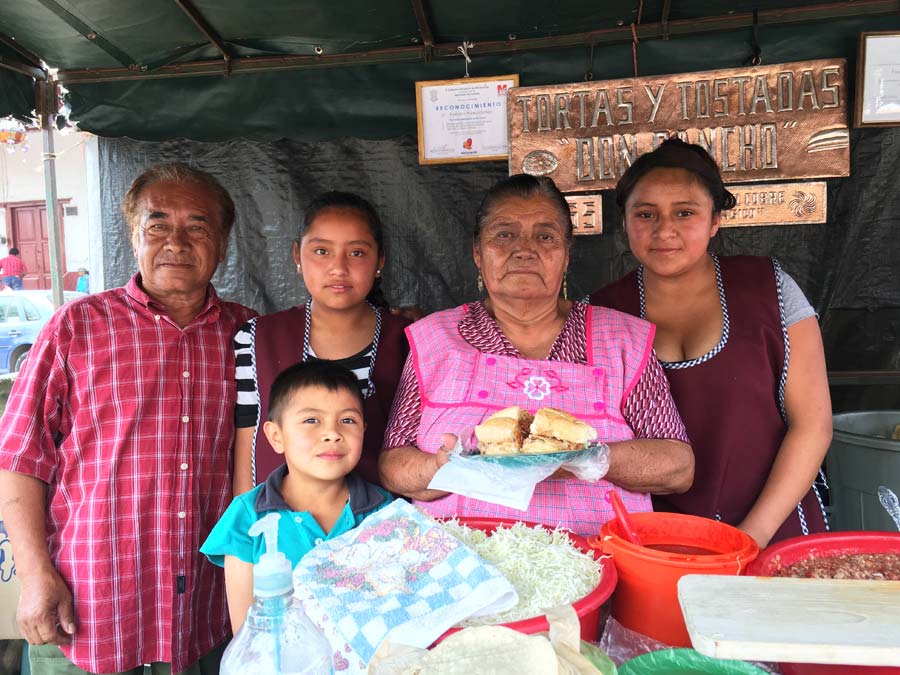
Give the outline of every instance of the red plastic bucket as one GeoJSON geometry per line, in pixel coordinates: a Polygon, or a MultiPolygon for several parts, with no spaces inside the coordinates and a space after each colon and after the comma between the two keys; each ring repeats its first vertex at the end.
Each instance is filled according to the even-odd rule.
{"type": "MultiPolygon", "coordinates": [[[[753,563],[748,566],[744,574],[756,576],[772,576],[779,567],[791,565],[802,560],[848,554],[869,553],[900,553],[900,533],[874,532],[833,532],[786,539],[763,550],[753,563]]],[[[780,663],[784,675],[900,675],[900,667],[882,666],[865,666],[831,665],[800,663],[780,663]]]]}
{"type": "Polygon", "coordinates": [[[611,520],[602,527],[600,537],[589,537],[592,546],[612,555],[620,579],[613,600],[612,615],[624,626],[672,646],[691,647],[691,641],[684,622],[677,594],[677,581],[686,574],[712,574],[739,575],[758,553],[758,546],[750,536],[734,527],[714,520],[681,514],[654,512],[630,514],[630,519],[642,544],[638,546],[627,541],[618,520],[611,520]],[[686,553],[657,550],[646,547],[658,545],[703,550],[708,553],[686,553]]]}
{"type": "MultiPolygon", "coordinates": [[[[572,605],[580,619],[581,639],[596,642],[599,634],[600,607],[612,594],[617,582],[616,568],[608,558],[600,558],[600,582],[595,589],[572,605]]],[[[519,521],[506,519],[470,518],[460,517],[457,521],[471,528],[491,533],[499,527],[510,527],[519,521]]],[[[545,616],[540,616],[499,625],[524,633],[530,634],[549,631],[549,625],[545,616]]],[[[577,548],[596,557],[597,553],[589,544],[586,538],[570,532],[569,537],[577,548]]],[[[452,627],[434,642],[436,644],[461,629],[452,627]]],[[[522,521],[528,527],[537,527],[541,525],[532,522],[522,521]]]]}

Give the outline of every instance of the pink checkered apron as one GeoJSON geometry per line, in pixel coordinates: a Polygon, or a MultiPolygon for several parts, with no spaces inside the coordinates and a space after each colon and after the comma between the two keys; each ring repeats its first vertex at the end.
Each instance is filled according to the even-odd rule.
{"type": "MultiPolygon", "coordinates": [[[[621,414],[622,405],[640,377],[652,352],[653,325],[631,316],[605,308],[589,307],[586,314],[588,364],[525,359],[482,353],[472,347],[459,335],[458,324],[467,309],[463,306],[428,316],[406,328],[422,401],[422,415],[418,436],[418,447],[428,453],[438,451],[441,433],[465,434],[496,410],[519,404],[533,413],[542,406],[563,409],[596,428],[600,442],[629,440],[635,436],[621,414]]],[[[613,514],[603,495],[610,489],[618,490],[629,510],[639,512],[652,510],[649,495],[631,492],[604,480],[593,483],[574,479],[545,480],[538,484],[528,510],[521,511],[454,494],[429,502],[416,503],[437,518],[452,516],[504,518],[533,521],[550,526],[561,526],[583,535],[595,534],[613,514]]]]}

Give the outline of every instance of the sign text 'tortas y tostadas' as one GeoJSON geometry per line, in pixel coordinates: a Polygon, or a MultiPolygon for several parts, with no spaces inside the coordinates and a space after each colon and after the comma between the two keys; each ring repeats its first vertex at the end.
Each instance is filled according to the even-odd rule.
{"type": "Polygon", "coordinates": [[[687,141],[700,144],[713,156],[727,182],[842,176],[849,176],[849,134],[847,126],[846,61],[838,59],[811,61],[684,74],[510,89],[508,105],[510,132],[510,172],[551,176],[562,191],[592,191],[611,188],[639,155],[652,150],[673,133],[687,141]]]}

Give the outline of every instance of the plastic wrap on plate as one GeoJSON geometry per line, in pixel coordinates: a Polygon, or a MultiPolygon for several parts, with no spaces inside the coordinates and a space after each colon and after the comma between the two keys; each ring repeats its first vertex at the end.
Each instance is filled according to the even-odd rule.
{"type": "MultiPolygon", "coordinates": [[[[604,477],[609,467],[609,448],[605,445],[596,445],[580,451],[531,455],[475,455],[470,445],[458,441],[450,456],[450,461],[438,470],[429,485],[429,489],[442,490],[524,511],[528,507],[536,485],[562,468],[583,480],[598,481],[604,477]]],[[[462,434],[460,438],[470,439],[472,434],[462,434]]]]}

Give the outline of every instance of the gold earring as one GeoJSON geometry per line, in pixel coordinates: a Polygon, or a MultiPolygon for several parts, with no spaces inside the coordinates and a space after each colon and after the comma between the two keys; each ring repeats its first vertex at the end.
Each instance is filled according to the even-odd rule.
{"type": "Polygon", "coordinates": [[[562,286],[563,296],[564,300],[568,300],[567,278],[567,275],[564,275],[563,283],[562,286]]]}
{"type": "Polygon", "coordinates": [[[484,290],[484,283],[483,278],[481,273],[479,271],[476,283],[478,288],[479,292],[483,292],[484,290]]]}

